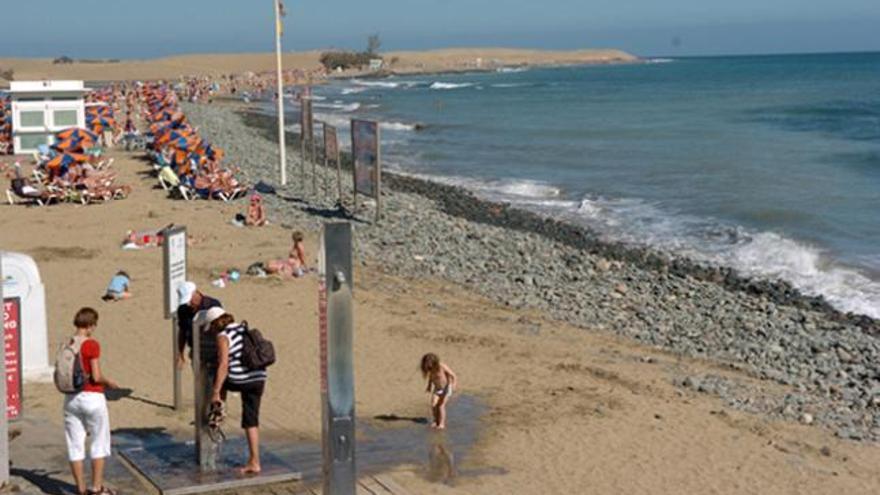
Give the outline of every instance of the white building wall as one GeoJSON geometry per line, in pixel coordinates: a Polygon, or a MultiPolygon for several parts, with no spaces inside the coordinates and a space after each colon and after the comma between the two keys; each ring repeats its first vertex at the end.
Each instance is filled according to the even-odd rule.
{"type": "Polygon", "coordinates": [[[86,90],[81,81],[18,81],[11,84],[13,123],[13,144],[15,153],[31,153],[37,150],[37,144],[52,144],[52,135],[70,127],[85,127],[85,117],[84,94],[86,90]],[[35,116],[35,111],[43,114],[40,122],[30,122],[35,116]],[[70,112],[75,112],[75,119],[71,120],[70,112]]]}

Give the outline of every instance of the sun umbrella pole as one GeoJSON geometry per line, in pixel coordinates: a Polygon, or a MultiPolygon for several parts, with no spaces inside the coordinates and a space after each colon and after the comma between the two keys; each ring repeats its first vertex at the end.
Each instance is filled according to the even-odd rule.
{"type": "Polygon", "coordinates": [[[282,33],[281,28],[281,7],[280,0],[273,0],[275,9],[276,31],[276,53],[277,87],[277,104],[278,122],[281,182],[282,185],[287,185],[286,160],[286,151],[284,123],[284,99],[282,73],[281,38],[282,33]]]}

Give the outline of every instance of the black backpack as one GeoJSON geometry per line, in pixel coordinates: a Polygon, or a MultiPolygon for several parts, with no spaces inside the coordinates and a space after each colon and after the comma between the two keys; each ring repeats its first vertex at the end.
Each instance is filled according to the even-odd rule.
{"type": "Polygon", "coordinates": [[[264,338],[258,329],[250,329],[246,320],[240,324],[243,329],[243,336],[241,362],[248,370],[263,370],[275,363],[276,359],[274,347],[271,341],[264,338]]]}

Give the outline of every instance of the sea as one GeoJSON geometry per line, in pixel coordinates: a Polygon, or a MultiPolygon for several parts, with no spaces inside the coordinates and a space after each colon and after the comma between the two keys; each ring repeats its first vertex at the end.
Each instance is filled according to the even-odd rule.
{"type": "MultiPolygon", "coordinates": [[[[880,53],[833,54],[649,59],[639,64],[500,69],[493,72],[340,80],[313,89],[315,118],[338,127],[342,148],[348,144],[351,118],[375,119],[381,123],[382,161],[386,169],[468,187],[480,196],[588,226],[608,239],[652,247],[727,266],[754,277],[788,280],[806,294],[823,296],[839,310],[880,318],[880,53]]],[[[297,105],[290,103],[288,119],[297,123],[297,105]]]]}

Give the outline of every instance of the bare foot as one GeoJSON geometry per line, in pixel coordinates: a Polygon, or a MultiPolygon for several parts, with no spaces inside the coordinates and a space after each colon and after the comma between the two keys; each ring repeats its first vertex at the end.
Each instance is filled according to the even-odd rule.
{"type": "Polygon", "coordinates": [[[435,427],[439,430],[444,430],[446,427],[445,423],[444,425],[438,425],[435,427]]]}
{"type": "Polygon", "coordinates": [[[254,465],[248,464],[238,470],[239,474],[244,476],[253,475],[258,475],[261,471],[261,467],[258,465],[254,465]]]}

